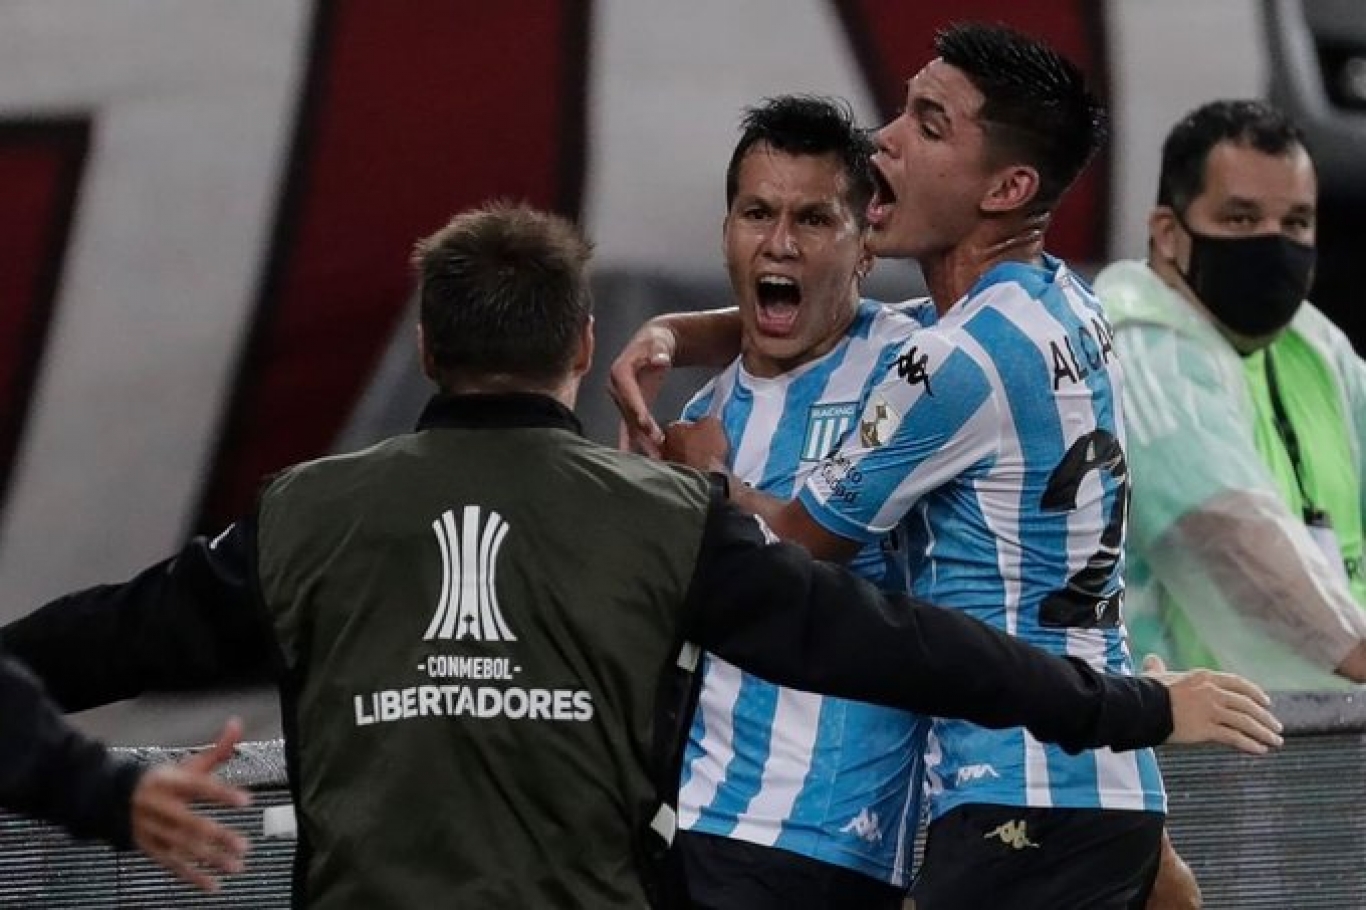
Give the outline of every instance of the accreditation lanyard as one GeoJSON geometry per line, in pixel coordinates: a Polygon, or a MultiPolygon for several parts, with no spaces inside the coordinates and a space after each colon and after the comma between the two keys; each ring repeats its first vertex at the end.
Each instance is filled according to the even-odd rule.
{"type": "Polygon", "coordinates": [[[1303,455],[1297,432],[1289,417],[1279,390],[1272,349],[1268,348],[1264,355],[1265,372],[1275,428],[1290,461],[1302,502],[1302,518],[1314,541],[1322,552],[1334,572],[1345,584],[1348,580],[1341,550],[1328,513],[1316,505],[1307,488],[1304,475],[1303,455]]]}

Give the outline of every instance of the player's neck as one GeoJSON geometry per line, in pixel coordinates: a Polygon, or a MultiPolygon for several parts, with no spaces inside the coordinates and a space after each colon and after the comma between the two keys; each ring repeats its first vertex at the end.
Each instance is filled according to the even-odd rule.
{"type": "MultiPolygon", "coordinates": [[[[920,264],[929,292],[938,313],[942,316],[970,291],[980,278],[996,265],[1003,262],[1039,263],[1043,253],[1043,236],[1035,229],[1023,229],[1016,231],[983,230],[970,235],[952,248],[922,258],[920,264]]],[[[984,223],[983,228],[993,227],[984,223]]]]}

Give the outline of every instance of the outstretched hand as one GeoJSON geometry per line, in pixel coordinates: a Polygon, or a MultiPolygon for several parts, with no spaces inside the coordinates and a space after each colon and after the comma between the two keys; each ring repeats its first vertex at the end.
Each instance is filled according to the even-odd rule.
{"type": "Polygon", "coordinates": [[[1282,745],[1281,724],[1270,711],[1270,699],[1260,687],[1239,675],[1202,669],[1182,672],[1169,671],[1161,659],[1149,654],[1143,665],[1145,675],[1157,678],[1168,687],[1172,704],[1173,732],[1167,741],[1171,743],[1220,743],[1251,754],[1265,754],[1270,748],[1282,745]]]}
{"type": "Polygon", "coordinates": [[[220,886],[215,874],[241,872],[248,844],[245,838],[231,829],[194,812],[189,805],[195,802],[209,802],[231,807],[242,807],[251,803],[247,791],[226,784],[213,775],[214,770],[231,757],[242,734],[241,723],[235,718],[228,721],[213,746],[177,762],[155,766],[143,774],[132,794],[132,831],[135,845],[151,859],[185,881],[207,891],[216,891],[220,886]]]}
{"type": "Polygon", "coordinates": [[[623,417],[619,427],[619,446],[624,450],[635,450],[656,458],[661,457],[664,435],[651,413],[651,407],[656,399],[668,371],[673,365],[677,342],[673,333],[667,329],[648,323],[636,332],[610,366],[608,381],[608,392],[623,417]]]}

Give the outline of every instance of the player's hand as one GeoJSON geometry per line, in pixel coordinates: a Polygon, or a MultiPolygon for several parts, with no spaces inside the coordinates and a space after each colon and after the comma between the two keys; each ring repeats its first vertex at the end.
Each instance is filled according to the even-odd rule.
{"type": "Polygon", "coordinates": [[[236,873],[242,870],[249,843],[237,832],[192,811],[190,803],[209,802],[232,807],[243,807],[250,803],[249,793],[216,779],[213,771],[231,756],[242,734],[240,721],[228,720],[215,745],[178,762],[158,765],[143,774],[132,794],[132,831],[135,844],[151,859],[185,881],[207,891],[217,891],[220,885],[214,873],[236,873]]]}
{"type": "Polygon", "coordinates": [[[619,428],[619,446],[624,450],[635,450],[654,457],[661,457],[664,435],[651,413],[651,407],[656,399],[668,370],[672,367],[678,342],[671,330],[650,322],[644,325],[635,333],[611,365],[608,380],[608,392],[622,416],[619,428]]]}
{"type": "Polygon", "coordinates": [[[704,417],[695,422],[678,421],[670,424],[665,432],[661,452],[666,460],[687,465],[705,471],[727,472],[727,459],[729,452],[729,444],[720,421],[713,417],[704,417]]]}
{"type": "Polygon", "coordinates": [[[1199,910],[1202,906],[1202,895],[1196,878],[1189,866],[1176,851],[1170,839],[1168,832],[1164,827],[1162,835],[1161,850],[1158,873],[1144,910],[1199,910]]]}
{"type": "Polygon", "coordinates": [[[1201,669],[1183,672],[1168,671],[1160,658],[1150,654],[1144,661],[1144,674],[1159,679],[1168,687],[1172,703],[1173,731],[1167,743],[1220,743],[1253,754],[1264,754],[1269,748],[1282,746],[1281,724],[1270,711],[1270,699],[1262,689],[1250,681],[1235,674],[1201,669]]]}

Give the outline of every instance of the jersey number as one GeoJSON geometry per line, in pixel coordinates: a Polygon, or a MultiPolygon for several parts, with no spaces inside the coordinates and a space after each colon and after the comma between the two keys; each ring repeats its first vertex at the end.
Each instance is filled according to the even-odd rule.
{"type": "Polygon", "coordinates": [[[1114,479],[1118,485],[1107,523],[1100,536],[1099,546],[1081,569],[1070,577],[1064,587],[1047,595],[1040,608],[1040,621],[1043,626],[1057,628],[1101,628],[1118,626],[1120,620],[1123,589],[1116,571],[1120,559],[1130,492],[1126,459],[1118,439],[1107,431],[1098,429],[1078,439],[1070,448],[1051,475],[1041,503],[1044,512],[1069,513],[1076,510],[1079,487],[1091,471],[1098,470],[1114,479]]]}

